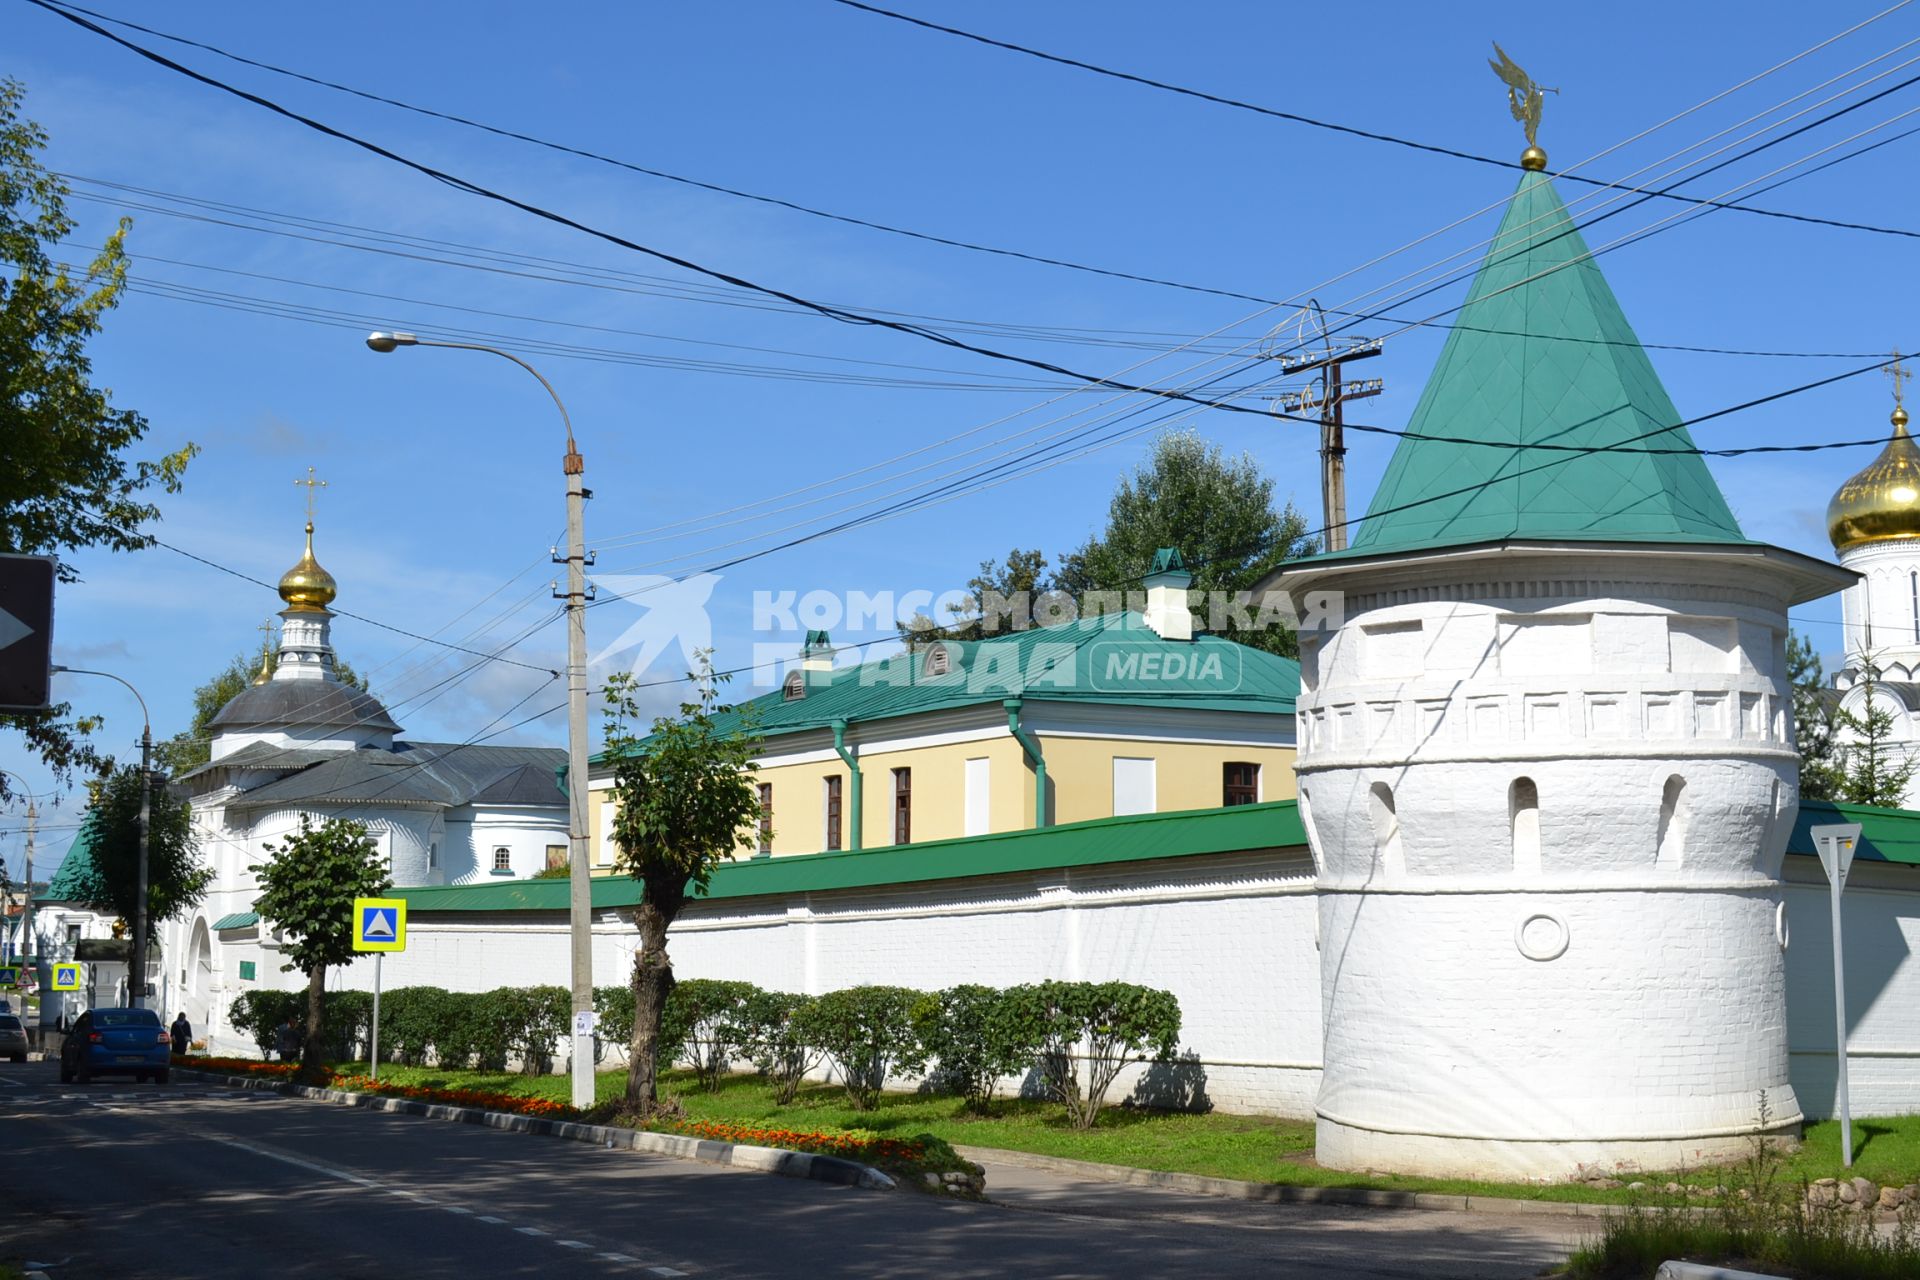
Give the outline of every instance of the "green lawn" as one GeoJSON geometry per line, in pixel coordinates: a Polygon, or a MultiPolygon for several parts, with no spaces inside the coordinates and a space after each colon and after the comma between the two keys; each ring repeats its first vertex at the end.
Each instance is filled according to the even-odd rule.
{"type": "MultiPolygon", "coordinates": [[[[1013,1100],[997,1101],[989,1118],[965,1115],[956,1098],[889,1093],[872,1112],[855,1111],[835,1084],[808,1086],[790,1107],[781,1107],[755,1075],[731,1076],[717,1093],[704,1092],[689,1073],[675,1071],[665,1077],[665,1092],[679,1099],[690,1117],[806,1129],[857,1129],[903,1139],[927,1132],[956,1145],[998,1148],[1143,1168],[1283,1184],[1415,1190],[1561,1201],[1631,1201],[1644,1195],[1564,1184],[1496,1183],[1349,1173],[1321,1168],[1312,1162],[1313,1127],[1310,1122],[1219,1114],[1189,1115],[1108,1108],[1096,1129],[1083,1133],[1066,1126],[1058,1106],[1013,1100]]],[[[1856,1174],[1886,1185],[1920,1181],[1920,1116],[1855,1120],[1856,1174]]],[[[567,1099],[567,1077],[382,1066],[381,1079],[406,1084],[478,1088],[567,1099]]],[[[1840,1166],[1837,1121],[1810,1126],[1801,1152],[1784,1158],[1777,1174],[1786,1184],[1849,1173],[1840,1166]]],[[[1739,1185],[1745,1173],[1737,1167],[1638,1175],[1656,1189],[1670,1180],[1701,1186],[1739,1185]]],[[[601,1072],[596,1095],[603,1102],[617,1101],[624,1088],[624,1072],[601,1072]]]]}

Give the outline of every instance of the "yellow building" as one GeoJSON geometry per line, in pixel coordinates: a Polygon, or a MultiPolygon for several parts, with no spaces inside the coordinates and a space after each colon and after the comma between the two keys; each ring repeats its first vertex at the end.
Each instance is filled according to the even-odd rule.
{"type": "MultiPolygon", "coordinates": [[[[762,739],[756,766],[763,808],[761,832],[740,856],[777,856],[955,838],[1120,815],[1205,808],[1294,797],[1294,702],[1299,682],[1299,664],[1213,635],[1194,635],[1184,599],[1188,577],[1175,555],[1148,583],[1147,608],[967,642],[942,641],[856,666],[834,668],[826,634],[812,633],[802,663],[779,688],[734,710],[762,739]]],[[[609,867],[613,856],[608,772],[596,756],[590,778],[589,802],[594,866],[609,867]]]]}

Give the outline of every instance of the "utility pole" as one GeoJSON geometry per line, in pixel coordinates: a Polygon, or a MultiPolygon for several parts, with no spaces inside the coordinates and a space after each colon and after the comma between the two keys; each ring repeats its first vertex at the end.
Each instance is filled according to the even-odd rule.
{"type": "MultiPolygon", "coordinates": [[[[1383,354],[1383,340],[1352,337],[1335,346],[1330,340],[1321,349],[1296,351],[1274,356],[1286,376],[1318,371],[1317,385],[1293,392],[1283,392],[1275,399],[1276,412],[1294,416],[1318,408],[1321,431],[1321,481],[1326,551],[1340,551],[1348,546],[1345,477],[1344,402],[1378,396],[1384,389],[1384,380],[1377,378],[1347,381],[1342,370],[1346,363],[1383,354]]],[[[1316,302],[1309,304],[1320,318],[1321,333],[1326,332],[1325,319],[1316,302]]]]}

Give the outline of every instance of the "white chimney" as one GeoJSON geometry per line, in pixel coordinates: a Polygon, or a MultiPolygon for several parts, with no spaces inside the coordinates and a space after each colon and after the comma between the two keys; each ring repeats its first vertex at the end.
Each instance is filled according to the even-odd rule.
{"type": "Polygon", "coordinates": [[[1164,639],[1172,641],[1192,641],[1194,627],[1186,593],[1193,580],[1176,548],[1161,548],[1156,553],[1150,570],[1144,581],[1146,592],[1145,624],[1164,639]]]}
{"type": "Polygon", "coordinates": [[[802,656],[802,670],[809,672],[830,672],[833,667],[833,648],[827,630],[809,630],[804,644],[802,656]]]}

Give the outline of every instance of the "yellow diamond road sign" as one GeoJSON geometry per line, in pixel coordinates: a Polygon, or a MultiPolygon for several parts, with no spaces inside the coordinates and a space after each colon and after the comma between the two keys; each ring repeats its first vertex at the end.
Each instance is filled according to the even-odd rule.
{"type": "Polygon", "coordinates": [[[404,899],[384,898],[356,898],[353,903],[354,933],[354,950],[364,952],[396,952],[405,950],[406,922],[406,903],[404,899]]]}
{"type": "Polygon", "coordinates": [[[56,962],[51,967],[51,988],[56,991],[77,991],[83,988],[83,965],[77,962],[56,962]]]}

